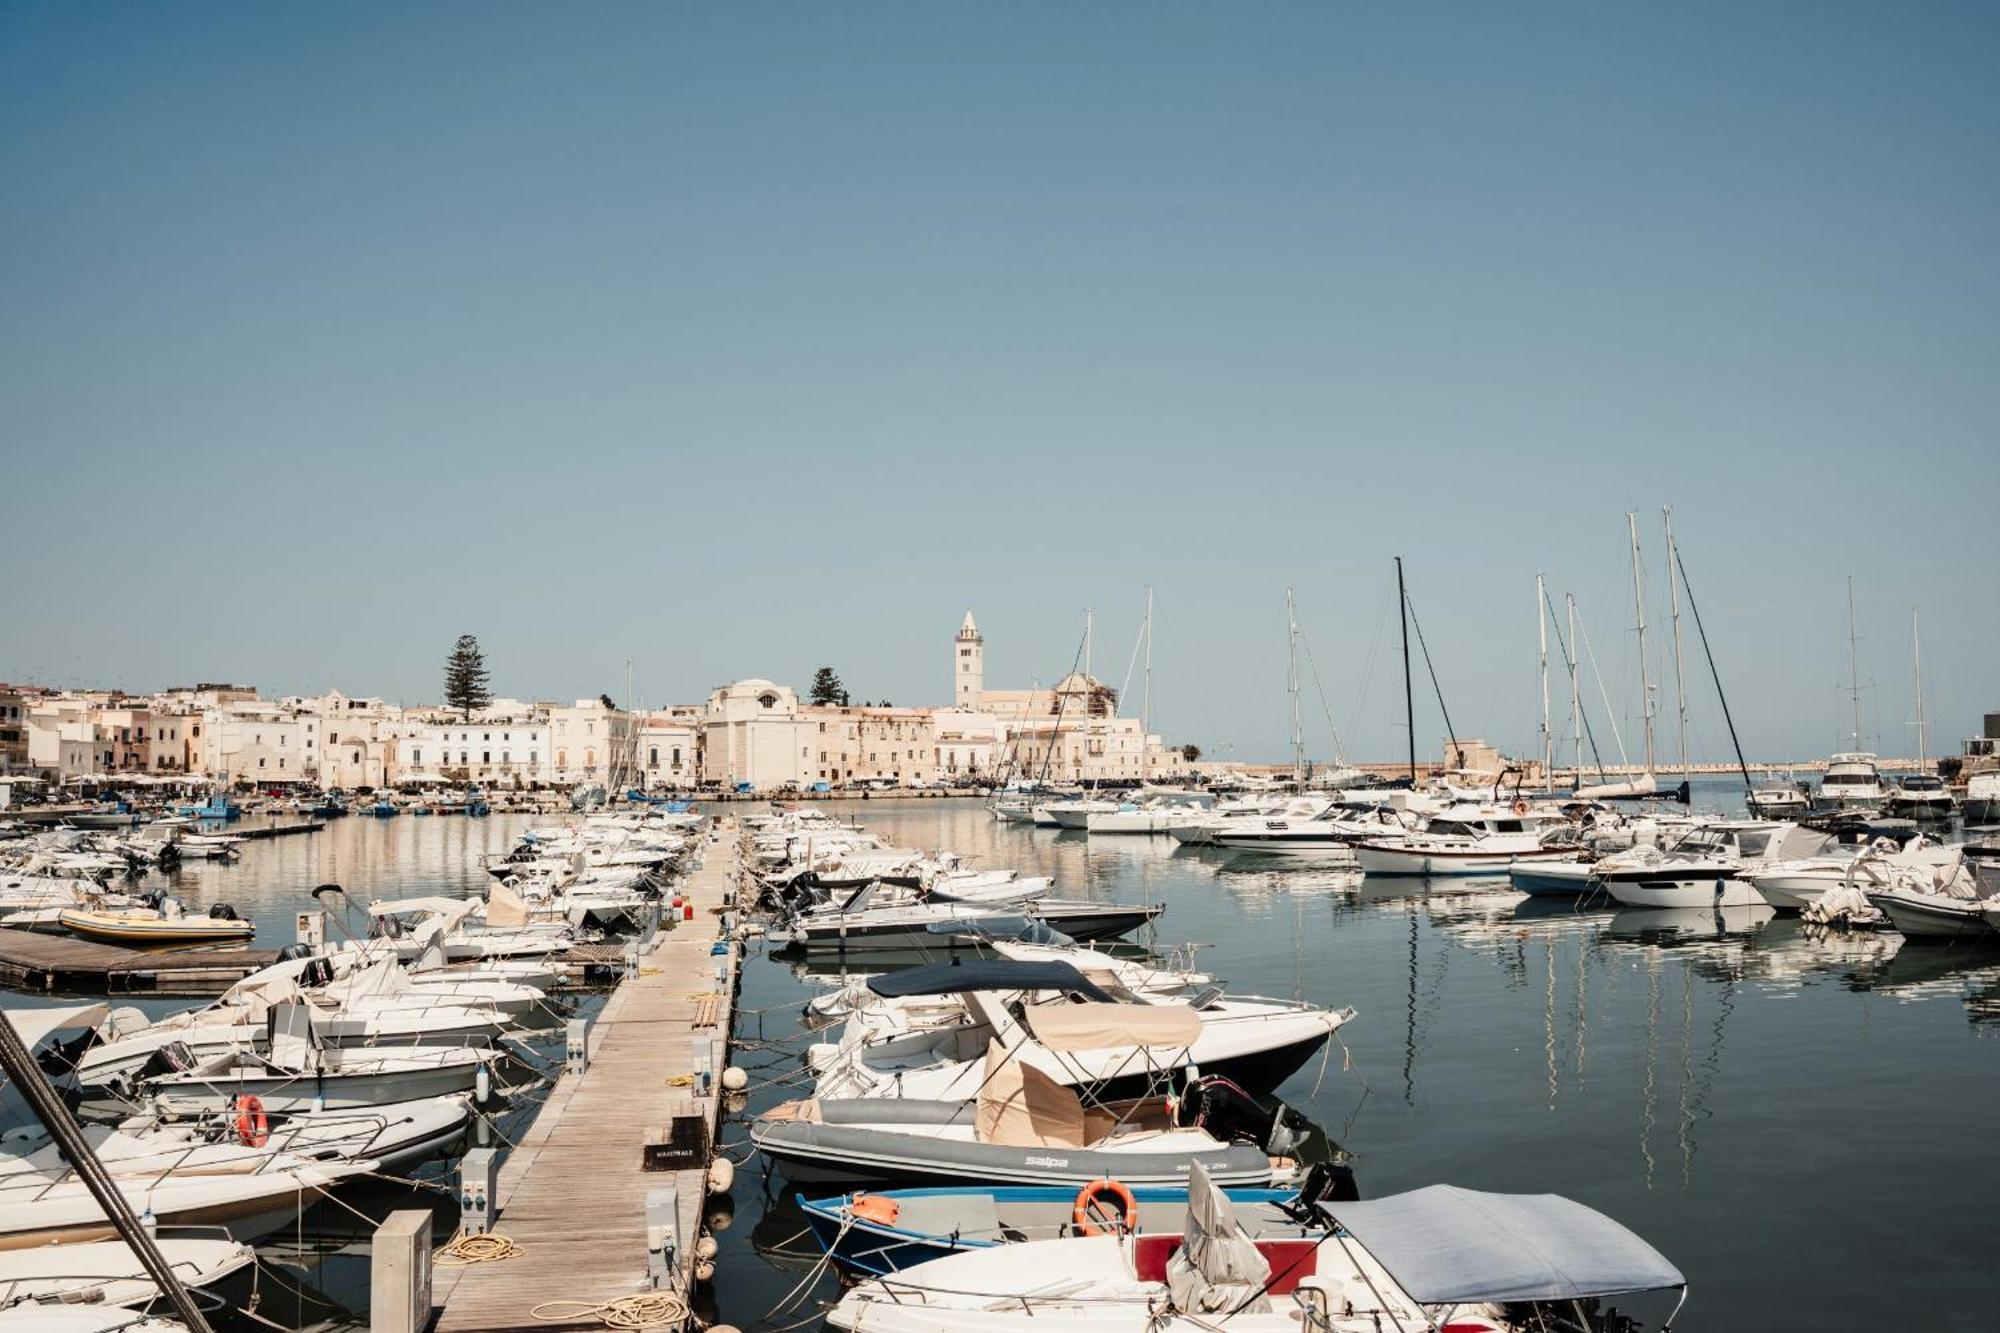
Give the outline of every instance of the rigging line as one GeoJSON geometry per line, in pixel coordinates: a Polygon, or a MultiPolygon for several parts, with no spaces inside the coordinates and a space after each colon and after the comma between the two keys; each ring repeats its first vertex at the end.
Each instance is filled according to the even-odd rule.
{"type": "Polygon", "coordinates": [[[1335,724],[1331,710],[1308,638],[1301,626],[1298,631],[1299,640],[1305,648],[1308,665],[1331,737],[1333,748],[1333,763],[1336,768],[1345,767],[1347,762],[1339,731],[1335,724]]]}
{"type": "MultiPolygon", "coordinates": [[[[1178,637],[1170,637],[1169,650],[1173,655],[1174,664],[1193,699],[1195,711],[1210,736],[1218,738],[1216,743],[1221,744],[1220,731],[1216,727],[1197,682],[1198,678],[1189,671],[1184,658],[1178,651],[1178,637]]],[[[1157,622],[1162,616],[1163,603],[1155,589],[1154,598],[1154,613],[1157,622]]]]}
{"type": "MultiPolygon", "coordinates": [[[[1590,665],[1593,677],[1599,688],[1601,697],[1620,755],[1621,768],[1630,768],[1629,757],[1613,710],[1583,620],[1579,617],[1577,624],[1578,639],[1582,642],[1586,660],[1590,665]]],[[[1605,775],[1600,758],[1599,771],[1601,777],[1605,775]]]]}
{"type": "Polygon", "coordinates": [[[1121,703],[1127,698],[1131,679],[1138,662],[1147,629],[1143,624],[1135,639],[1131,657],[1128,661],[1128,668],[1121,685],[1118,698],[1121,703]]]}
{"type": "Polygon", "coordinates": [[[1695,598],[1677,547],[1674,555],[1680,574],[1682,589],[1687,595],[1689,605],[1718,694],[1747,793],[1754,789],[1720,679],[1695,598]]]}
{"type": "MultiPolygon", "coordinates": [[[[1544,585],[1544,602],[1562,654],[1566,671],[1573,675],[1578,664],[1572,655],[1570,646],[1547,590],[1544,585]]],[[[1578,720],[1598,768],[1600,779],[1604,777],[1603,761],[1585,712],[1579,703],[1577,710],[1578,720]]]]}
{"type": "Polygon", "coordinates": [[[1431,656],[1428,651],[1418,616],[1406,590],[1404,598],[1433,687],[1444,720],[1447,736],[1453,751],[1453,768],[1463,768],[1463,750],[1460,746],[1443,697],[1431,656]]]}
{"type": "MultiPolygon", "coordinates": [[[[1055,742],[1059,736],[1068,696],[1067,692],[1061,689],[1062,682],[1058,682],[1057,695],[1058,706],[1054,726],[1043,755],[1042,768],[1037,780],[1045,784],[1048,778],[1049,767],[1054,758],[1055,742]]],[[[1082,660],[1085,647],[1089,638],[1088,626],[1073,656],[1070,676],[1075,675],[1082,660]]]]}
{"type": "Polygon", "coordinates": [[[1377,662],[1386,623],[1387,612],[1392,602],[1393,578],[1385,578],[1374,629],[1368,653],[1365,659],[1359,688],[1350,720],[1348,734],[1357,735],[1361,716],[1365,708],[1374,667],[1377,662]]]}

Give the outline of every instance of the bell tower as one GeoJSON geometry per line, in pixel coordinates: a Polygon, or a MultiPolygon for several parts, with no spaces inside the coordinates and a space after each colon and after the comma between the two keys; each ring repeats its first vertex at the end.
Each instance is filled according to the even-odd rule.
{"type": "Polygon", "coordinates": [[[978,630],[972,613],[968,610],[955,640],[955,682],[954,707],[965,710],[977,710],[981,705],[983,694],[983,637],[978,630]]]}

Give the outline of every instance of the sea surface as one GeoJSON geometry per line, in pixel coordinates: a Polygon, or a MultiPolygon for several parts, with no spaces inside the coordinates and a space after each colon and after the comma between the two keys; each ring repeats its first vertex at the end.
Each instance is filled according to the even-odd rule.
{"type": "MultiPolygon", "coordinates": [[[[1507,891],[1503,880],[1370,880],[1334,868],[1182,847],[1167,838],[1108,838],[1000,824],[976,801],[831,802],[826,808],[913,848],[956,850],[970,862],[1054,875],[1060,896],[1167,904],[1150,943],[1160,951],[1187,950],[1234,989],[1356,1009],[1339,1040],[1277,1093],[1322,1131],[1313,1151],[1346,1157],[1367,1197],[1442,1182],[1489,1190],[1563,1193],[1613,1215],[1660,1248],[1691,1280],[1679,1330],[1995,1328],[2000,1288],[1989,1228],[2000,1175],[1989,1141],[2000,1114],[2000,949],[1909,944],[1893,933],[1823,936],[1758,909],[1692,913],[1548,907],[1507,891]]],[[[338,820],[321,833],[251,844],[235,865],[197,864],[159,881],[197,906],[226,900],[259,925],[258,944],[287,943],[315,885],[340,883],[355,899],[469,892],[486,881],[478,861],[547,816],[338,820]]],[[[835,1297],[784,1180],[749,1159],[711,1218],[725,1225],[709,1317],[745,1327],[815,1326],[817,1302],[835,1297]]],[[[259,1314],[286,1325],[366,1325],[366,1226],[338,1206],[321,1205],[272,1257],[259,1314]]],[[[751,1111],[803,1093],[801,1007],[827,978],[755,947],[745,966],[734,1057],[752,1076],[751,1111]]],[[[456,1223],[442,1193],[380,1185],[354,1203],[363,1214],[434,1204],[440,1240],[456,1223]]],[[[525,1085],[494,1126],[500,1143],[517,1133],[540,1093],[525,1085]]],[[[1698,784],[1696,805],[1729,806],[1740,787],[1698,784]]],[[[740,1119],[723,1136],[736,1158],[748,1153],[740,1119]]],[[[549,1041],[526,1058],[551,1064],[560,1054],[549,1041]]],[[[1656,1322],[1666,1307],[1632,1303],[1656,1322]]]]}

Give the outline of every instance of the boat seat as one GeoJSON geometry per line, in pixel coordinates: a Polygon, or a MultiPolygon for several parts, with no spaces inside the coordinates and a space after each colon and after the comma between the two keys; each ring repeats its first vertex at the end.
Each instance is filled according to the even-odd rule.
{"type": "MultiPolygon", "coordinates": [[[[1267,1293],[1278,1296],[1289,1294],[1299,1281],[1316,1273],[1319,1242],[1312,1238],[1274,1238],[1256,1240],[1257,1248],[1270,1265],[1272,1276],[1267,1293]]],[[[1134,1240],[1134,1269],[1136,1278],[1143,1282],[1165,1282],[1168,1262],[1183,1244],[1184,1237],[1178,1233],[1140,1234],[1134,1240]]]]}

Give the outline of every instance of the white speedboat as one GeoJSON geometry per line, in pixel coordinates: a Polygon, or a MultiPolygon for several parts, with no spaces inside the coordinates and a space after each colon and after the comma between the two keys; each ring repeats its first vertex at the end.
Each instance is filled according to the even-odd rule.
{"type": "Polygon", "coordinates": [[[1116,813],[1120,807],[1120,802],[1100,799],[1079,799],[1049,804],[1035,809],[1035,822],[1039,825],[1044,814],[1052,821],[1054,827],[1078,831],[1087,830],[1090,816],[1116,813]]]}
{"type": "Polygon", "coordinates": [[[1366,839],[1354,843],[1354,855],[1364,873],[1373,876],[1434,876],[1504,875],[1519,861],[1568,859],[1576,854],[1575,845],[1549,840],[1546,827],[1552,820],[1532,814],[1522,802],[1518,811],[1503,814],[1491,813],[1445,814],[1432,818],[1421,831],[1396,840],[1366,839]]]}
{"type": "Polygon", "coordinates": [[[1941,778],[1933,774],[1918,773],[1905,776],[1891,786],[1884,806],[1890,815],[1934,822],[1948,821],[1954,813],[1955,802],[1941,778]]]}
{"type": "Polygon", "coordinates": [[[1872,845],[1829,848],[1824,855],[1792,860],[1769,862],[1746,876],[1765,901],[1780,911],[1804,911],[1833,891],[1848,889],[1864,892],[1892,887],[1892,874],[1896,867],[1920,868],[1928,874],[1959,865],[1963,858],[1963,848],[1956,846],[1940,846],[1919,836],[1903,848],[1884,838],[1872,845]]]}
{"type": "Polygon", "coordinates": [[[1728,820],[1697,826],[1667,847],[1640,846],[1600,860],[1596,880],[1619,904],[1632,907],[1701,908],[1765,905],[1765,900],[1747,876],[1768,863],[1821,854],[1833,841],[1829,835],[1791,823],[1751,820],[1728,820]]]}

